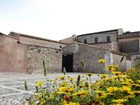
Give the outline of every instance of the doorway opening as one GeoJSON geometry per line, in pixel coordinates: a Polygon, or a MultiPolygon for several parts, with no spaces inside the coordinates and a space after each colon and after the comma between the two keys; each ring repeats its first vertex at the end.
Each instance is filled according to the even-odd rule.
{"type": "Polygon", "coordinates": [[[63,72],[65,67],[66,72],[73,72],[73,54],[71,53],[69,54],[63,54],[62,63],[62,70],[63,72]]]}

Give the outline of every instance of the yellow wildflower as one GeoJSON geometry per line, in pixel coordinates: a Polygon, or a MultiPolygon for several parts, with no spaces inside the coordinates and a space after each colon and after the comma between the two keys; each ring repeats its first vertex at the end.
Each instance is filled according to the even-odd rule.
{"type": "Polygon", "coordinates": [[[134,91],[135,96],[136,95],[140,95],[140,91],[134,91]]]}
{"type": "Polygon", "coordinates": [[[107,93],[104,91],[95,91],[96,95],[97,93],[96,99],[97,97],[102,98],[106,98],[107,97],[107,93]]]}
{"type": "Polygon", "coordinates": [[[63,82],[59,85],[62,87],[64,87],[68,85],[68,82],[63,82]]]}
{"type": "Polygon", "coordinates": [[[60,92],[71,92],[75,89],[72,87],[61,87],[59,88],[60,92]]]}
{"type": "Polygon", "coordinates": [[[135,71],[135,68],[129,68],[128,71],[135,71]]]}
{"type": "Polygon", "coordinates": [[[106,68],[106,70],[111,71],[115,71],[119,69],[119,66],[117,65],[111,64],[113,65],[108,65],[106,68]]]}
{"type": "Polygon", "coordinates": [[[64,76],[57,77],[61,80],[64,80],[65,78],[65,76],[64,76]]]}
{"type": "Polygon", "coordinates": [[[114,91],[118,91],[121,90],[117,87],[108,87],[107,90],[109,93],[116,92],[114,91]]]}
{"type": "Polygon", "coordinates": [[[132,89],[130,87],[124,86],[120,89],[123,91],[130,91],[132,89]]]}
{"type": "Polygon", "coordinates": [[[112,101],[112,102],[117,104],[121,104],[129,100],[125,99],[115,99],[113,100],[112,101]]]}
{"type": "Polygon", "coordinates": [[[101,79],[102,78],[105,78],[109,75],[105,74],[100,74],[101,79]]]}
{"type": "Polygon", "coordinates": [[[85,97],[88,93],[88,91],[81,90],[79,91],[74,94],[75,96],[79,96],[84,95],[85,97]]]}
{"type": "Polygon", "coordinates": [[[104,59],[100,59],[99,58],[98,63],[102,63],[101,64],[106,62],[106,60],[104,59]]]}
{"type": "Polygon", "coordinates": [[[68,103],[64,105],[81,105],[79,103],[71,102],[68,103]]]}
{"type": "Polygon", "coordinates": [[[92,75],[92,73],[87,73],[87,74],[90,78],[92,75]]]}
{"type": "Polygon", "coordinates": [[[35,86],[40,87],[45,84],[44,83],[43,81],[37,81],[35,85],[35,86]]]}
{"type": "Polygon", "coordinates": [[[117,75],[122,75],[122,72],[117,71],[113,71],[112,74],[116,75],[119,76],[117,75]]]}
{"type": "Polygon", "coordinates": [[[140,80],[138,80],[138,83],[140,83],[140,80]]]}

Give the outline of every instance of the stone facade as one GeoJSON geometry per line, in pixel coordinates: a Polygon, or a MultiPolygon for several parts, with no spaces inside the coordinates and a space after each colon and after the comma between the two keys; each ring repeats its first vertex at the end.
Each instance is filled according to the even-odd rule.
{"type": "Polygon", "coordinates": [[[119,44],[120,52],[126,53],[130,54],[137,53],[139,52],[140,54],[140,32],[133,32],[135,33],[131,32],[133,33],[127,33],[118,37],[119,41],[119,44]]]}
{"type": "Polygon", "coordinates": [[[104,73],[105,71],[105,66],[109,65],[110,64],[119,64],[122,70],[125,70],[126,67],[123,66],[126,65],[126,57],[122,54],[118,54],[105,49],[100,48],[95,46],[91,46],[79,43],[78,44],[74,44],[70,45],[64,47],[63,50],[66,53],[73,53],[73,71],[76,72],[89,72],[100,73],[104,73]],[[103,59],[102,58],[106,60],[106,63],[104,64],[99,64],[98,61],[99,59],[103,59]],[[121,63],[120,61],[122,58],[123,56],[124,58],[121,63]]]}
{"type": "Polygon", "coordinates": [[[95,45],[100,47],[104,47],[104,48],[116,51],[119,51],[118,41],[117,36],[123,34],[123,30],[121,29],[117,29],[113,30],[103,31],[101,32],[91,33],[79,35],[77,37],[78,42],[87,44],[91,45],[95,45]]]}
{"type": "Polygon", "coordinates": [[[27,56],[28,62],[27,69],[28,73],[43,73],[43,61],[44,59],[45,63],[47,69],[47,72],[62,72],[62,53],[60,49],[55,49],[46,47],[32,46],[28,46],[27,52],[27,56]]]}
{"type": "Polygon", "coordinates": [[[8,35],[0,35],[0,71],[16,72],[33,73],[43,73],[43,61],[44,59],[47,68],[47,72],[62,72],[62,53],[61,48],[66,44],[55,41],[41,38],[40,38],[27,35],[23,34],[15,33],[13,32],[8,35]]]}
{"type": "Polygon", "coordinates": [[[16,72],[33,73],[43,73],[43,61],[45,61],[45,64],[47,68],[47,72],[61,72],[65,69],[69,72],[85,72],[104,73],[105,71],[104,69],[106,65],[113,64],[117,64],[122,68],[120,69],[125,70],[129,67],[132,67],[136,65],[136,63],[140,63],[140,32],[135,32],[123,33],[123,29],[114,29],[116,30],[111,30],[93,33],[83,34],[76,37],[75,35],[69,38],[64,39],[59,42],[57,41],[41,38],[19,33],[12,32],[8,35],[3,35],[5,34],[0,33],[0,71],[16,72]],[[98,64],[98,60],[102,58],[106,60],[106,63],[102,64],[98,64]]]}
{"type": "MultiPolygon", "coordinates": [[[[140,31],[134,32],[126,32],[124,33],[122,29],[114,29],[116,30],[101,31],[103,32],[90,33],[86,34],[78,35],[75,41],[76,42],[83,43],[88,45],[97,46],[100,48],[104,48],[103,49],[115,51],[127,54],[129,57],[127,58],[133,58],[133,56],[138,55],[140,55],[140,31]]],[[[136,62],[132,60],[135,60],[133,59],[126,62],[129,64],[123,64],[126,65],[126,68],[136,65],[132,63],[136,62]],[[130,65],[132,66],[127,66],[130,65]]],[[[125,68],[124,66],[123,68],[125,68]]]]}

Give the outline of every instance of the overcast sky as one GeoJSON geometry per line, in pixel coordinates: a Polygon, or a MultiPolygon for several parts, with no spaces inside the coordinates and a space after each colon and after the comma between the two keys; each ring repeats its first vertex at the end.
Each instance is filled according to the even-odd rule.
{"type": "Polygon", "coordinates": [[[126,31],[140,31],[140,0],[0,0],[0,32],[7,34],[11,31],[28,34],[40,37],[42,37],[55,40],[59,40],[68,37],[72,36],[74,34],[78,35],[81,34],[101,31],[113,29],[122,28],[126,31]]]}

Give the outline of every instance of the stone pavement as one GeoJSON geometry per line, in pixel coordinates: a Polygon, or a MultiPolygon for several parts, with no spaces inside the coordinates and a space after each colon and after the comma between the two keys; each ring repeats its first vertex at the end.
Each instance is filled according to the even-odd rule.
{"type": "MultiPolygon", "coordinates": [[[[52,79],[64,74],[60,73],[51,73],[47,74],[47,76],[46,77],[41,74],[27,74],[11,73],[0,73],[0,105],[22,105],[23,101],[25,100],[34,93],[35,87],[36,80],[37,81],[42,81],[46,82],[48,79],[52,79]],[[28,89],[27,91],[25,90],[24,85],[24,81],[27,81],[28,89]]],[[[77,74],[82,74],[80,73],[68,73],[65,75],[69,75],[73,77],[77,77],[79,75],[77,74]]],[[[92,76],[92,81],[94,81],[98,79],[99,79],[99,77],[95,75],[96,76],[92,76]]]]}

